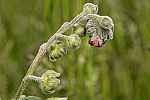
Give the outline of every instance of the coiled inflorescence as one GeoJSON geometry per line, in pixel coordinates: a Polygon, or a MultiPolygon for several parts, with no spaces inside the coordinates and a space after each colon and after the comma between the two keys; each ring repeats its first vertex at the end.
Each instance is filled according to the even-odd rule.
{"type": "Polygon", "coordinates": [[[78,23],[74,25],[72,25],[72,30],[73,30],[71,35],[69,36],[64,35],[61,37],[66,37],[64,38],[67,42],[66,44],[60,41],[55,42],[51,45],[50,46],[47,50],[46,54],[48,58],[52,61],[55,61],[61,57],[68,52],[66,47],[68,47],[70,49],[78,49],[80,47],[81,41],[80,37],[85,37],[86,35],[87,34],[89,38],[89,41],[88,41],[91,46],[102,47],[108,40],[113,39],[114,24],[111,18],[107,16],[101,16],[96,14],[98,11],[98,7],[96,5],[89,3],[88,3],[83,6],[84,12],[88,13],[87,14],[86,19],[87,21],[85,25],[81,23],[78,23]]]}
{"type": "Polygon", "coordinates": [[[16,100],[20,97],[25,89],[26,85],[27,87],[28,81],[26,80],[34,80],[38,82],[41,89],[43,93],[52,93],[56,90],[53,88],[56,88],[60,83],[60,79],[59,81],[58,76],[61,74],[54,72],[56,71],[50,70],[46,71],[41,77],[34,76],[32,75],[38,64],[40,60],[43,56],[44,53],[50,61],[55,61],[59,59],[64,55],[67,54],[67,49],[77,49],[80,47],[81,41],[80,37],[85,37],[86,35],[87,34],[89,38],[89,44],[93,46],[100,47],[102,47],[108,40],[113,39],[114,24],[111,18],[107,16],[103,16],[97,15],[98,9],[97,5],[95,5],[91,3],[88,3],[83,6],[83,12],[76,16],[72,21],[64,23],[58,31],[49,39],[47,43],[45,43],[42,45],[41,46],[38,53],[30,67],[19,88],[16,94],[15,99],[16,100]],[[66,32],[66,31],[71,28],[73,30],[71,35],[69,36],[63,35],[62,33],[66,32]],[[56,40],[60,38],[65,39],[65,43],[59,40],[56,40]],[[80,22],[85,21],[87,22],[84,24],[80,22]]]}

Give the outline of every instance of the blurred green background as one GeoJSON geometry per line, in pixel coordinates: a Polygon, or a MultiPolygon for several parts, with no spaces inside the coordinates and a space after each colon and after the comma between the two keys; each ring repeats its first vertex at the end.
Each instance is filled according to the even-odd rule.
{"type": "Polygon", "coordinates": [[[106,15],[110,16],[114,20],[115,26],[114,39],[106,43],[103,48],[99,48],[91,47],[88,43],[88,38],[83,38],[81,47],[76,51],[68,51],[68,55],[65,56],[58,61],[54,63],[52,63],[43,58],[38,68],[35,73],[37,75],[41,75],[45,70],[49,69],[53,69],[56,71],[61,73],[61,85],[54,94],[48,95],[44,95],[40,90],[35,82],[31,82],[26,89],[24,93],[26,95],[35,95],[44,98],[52,97],[53,96],[62,97],[67,96],[71,100],[150,100],[150,31],[150,0],[0,0],[0,96],[2,100],[8,100],[13,98],[28,68],[37,52],[40,45],[48,40],[59,28],[64,22],[69,21],[82,11],[82,7],[84,3],[91,2],[99,6],[99,10],[98,14],[102,15],[106,15]]]}

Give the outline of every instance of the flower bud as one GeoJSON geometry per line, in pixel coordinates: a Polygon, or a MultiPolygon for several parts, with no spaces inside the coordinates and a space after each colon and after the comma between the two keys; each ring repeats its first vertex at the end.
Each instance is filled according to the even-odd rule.
{"type": "Polygon", "coordinates": [[[86,29],[84,25],[80,24],[76,25],[73,27],[73,33],[78,35],[80,37],[84,37],[86,34],[86,29]]]}
{"type": "Polygon", "coordinates": [[[81,41],[80,37],[78,35],[74,34],[73,34],[69,36],[68,35],[67,42],[67,46],[71,49],[78,49],[80,47],[81,41]]]}
{"type": "Polygon", "coordinates": [[[55,61],[60,58],[65,54],[67,53],[67,51],[65,46],[63,42],[59,41],[55,41],[47,50],[46,54],[49,60],[50,58],[51,61],[55,61]]]}
{"type": "Polygon", "coordinates": [[[102,17],[100,21],[99,20],[100,25],[103,29],[110,30],[114,31],[114,24],[112,20],[109,16],[100,16],[102,17]]]}
{"type": "Polygon", "coordinates": [[[39,87],[41,88],[42,92],[46,94],[55,92],[55,88],[60,84],[60,80],[58,78],[60,75],[60,73],[58,73],[52,70],[48,70],[40,77],[39,82],[39,87]]]}
{"type": "Polygon", "coordinates": [[[109,16],[100,16],[102,17],[100,21],[99,22],[102,29],[100,30],[102,30],[103,38],[107,39],[110,40],[108,39],[113,39],[113,38],[114,24],[112,20],[109,16]]]}
{"type": "Polygon", "coordinates": [[[83,6],[83,10],[85,10],[87,14],[96,14],[98,12],[98,8],[97,5],[95,5],[91,3],[87,3],[83,6]]]}

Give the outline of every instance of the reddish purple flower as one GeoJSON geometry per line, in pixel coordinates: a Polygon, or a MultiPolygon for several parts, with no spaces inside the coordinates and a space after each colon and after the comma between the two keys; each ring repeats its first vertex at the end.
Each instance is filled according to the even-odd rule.
{"type": "Polygon", "coordinates": [[[97,47],[102,47],[102,43],[99,38],[91,38],[89,41],[89,43],[92,47],[93,45],[97,47]]]}

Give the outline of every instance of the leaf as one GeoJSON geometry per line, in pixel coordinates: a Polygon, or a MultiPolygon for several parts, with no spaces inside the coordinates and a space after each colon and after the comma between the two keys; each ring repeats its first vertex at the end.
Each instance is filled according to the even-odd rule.
{"type": "Polygon", "coordinates": [[[67,98],[65,97],[61,98],[57,97],[52,97],[54,98],[49,98],[46,100],[67,100],[67,98]]]}
{"type": "Polygon", "coordinates": [[[41,98],[35,96],[31,96],[25,97],[27,96],[23,95],[21,96],[20,96],[19,100],[41,100],[41,98]]]}

